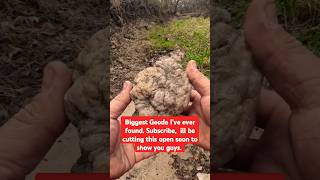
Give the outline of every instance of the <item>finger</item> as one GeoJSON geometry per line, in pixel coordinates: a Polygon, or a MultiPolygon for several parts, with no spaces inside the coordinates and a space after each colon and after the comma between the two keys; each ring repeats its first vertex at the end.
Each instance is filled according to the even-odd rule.
{"type": "Polygon", "coordinates": [[[200,102],[201,96],[196,90],[192,90],[191,93],[190,98],[191,102],[200,102]]]}
{"type": "Polygon", "coordinates": [[[268,79],[275,90],[288,102],[291,107],[308,107],[320,104],[320,98],[319,94],[320,86],[320,71],[318,70],[320,66],[320,60],[307,49],[301,45],[302,44],[285,31],[277,22],[277,18],[274,0],[254,0],[249,7],[247,12],[245,24],[245,33],[248,44],[254,55],[257,63],[260,67],[268,79]]]}
{"type": "Polygon", "coordinates": [[[261,128],[266,128],[267,125],[270,119],[287,119],[287,118],[291,113],[291,111],[289,105],[285,102],[283,98],[276,93],[275,91],[264,89],[262,89],[259,100],[259,102],[257,110],[257,126],[261,128]]]}
{"type": "Polygon", "coordinates": [[[123,88],[121,92],[110,102],[110,118],[113,119],[117,119],[126,108],[131,101],[130,94],[131,88],[132,90],[132,86],[131,82],[127,81],[126,81],[123,86],[123,88]]]}
{"type": "Polygon", "coordinates": [[[5,124],[0,128],[0,174],[10,179],[11,178],[24,179],[24,176],[34,169],[35,167],[54,143],[56,138],[63,132],[68,122],[64,113],[64,95],[72,83],[71,74],[70,70],[62,63],[58,62],[52,62],[45,67],[44,73],[44,77],[42,81],[42,88],[40,93],[36,95],[32,102],[23,108],[16,114],[5,124]]]}
{"type": "Polygon", "coordinates": [[[196,114],[201,113],[201,96],[197,91],[193,90],[191,92],[190,99],[191,104],[190,102],[188,106],[184,111],[184,114],[187,115],[192,114],[196,114]]]}
{"type": "Polygon", "coordinates": [[[201,97],[201,96],[197,91],[193,90],[192,89],[190,97],[190,101],[188,105],[184,110],[182,115],[186,115],[193,114],[197,113],[200,107],[201,97]]]}
{"type": "Polygon", "coordinates": [[[194,61],[190,61],[187,66],[186,73],[187,71],[187,75],[191,83],[194,87],[196,91],[198,91],[201,96],[209,96],[210,94],[210,83],[209,79],[205,76],[198,70],[196,66],[196,62],[194,61]]]}
{"type": "Polygon", "coordinates": [[[206,150],[209,150],[210,148],[210,125],[209,125],[205,122],[203,120],[200,120],[199,124],[200,122],[199,129],[200,129],[199,140],[198,144],[206,150]]]}

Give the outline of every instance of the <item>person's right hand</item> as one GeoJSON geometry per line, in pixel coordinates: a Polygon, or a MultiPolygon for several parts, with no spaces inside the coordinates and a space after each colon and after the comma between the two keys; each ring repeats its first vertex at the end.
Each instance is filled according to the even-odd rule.
{"type": "Polygon", "coordinates": [[[191,60],[188,64],[186,71],[188,77],[190,81],[194,88],[191,93],[191,98],[192,106],[188,109],[189,115],[196,115],[199,117],[200,121],[200,125],[199,130],[200,128],[199,141],[199,145],[206,149],[210,149],[210,80],[200,72],[197,68],[196,62],[191,60]]]}
{"type": "Polygon", "coordinates": [[[254,0],[248,10],[245,25],[245,33],[248,45],[254,55],[256,62],[273,87],[275,91],[268,91],[264,90],[261,95],[260,109],[258,116],[258,120],[261,126],[265,127],[265,131],[259,143],[258,149],[251,167],[254,171],[271,172],[284,172],[289,179],[320,180],[320,114],[320,59],[312,53],[293,37],[289,34],[278,24],[275,6],[273,0],[254,0]]]}

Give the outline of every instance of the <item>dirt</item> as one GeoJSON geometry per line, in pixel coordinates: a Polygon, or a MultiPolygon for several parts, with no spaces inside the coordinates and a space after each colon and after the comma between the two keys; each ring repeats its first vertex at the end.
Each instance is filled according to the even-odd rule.
{"type": "Polygon", "coordinates": [[[147,31],[150,26],[150,21],[149,23],[143,20],[139,20],[125,25],[121,28],[115,26],[112,30],[111,43],[111,57],[110,80],[110,92],[111,98],[115,97],[117,93],[119,93],[122,88],[123,82],[127,80],[133,81],[137,73],[149,66],[148,61],[151,49],[151,45],[148,39],[147,35],[147,31]]]}
{"type": "Polygon", "coordinates": [[[96,32],[106,26],[106,5],[104,0],[94,0],[90,1],[82,0],[71,0],[67,1],[51,0],[31,0],[29,1],[15,0],[0,1],[0,73],[0,126],[4,123],[35,95],[39,91],[41,83],[42,71],[43,67],[50,61],[61,61],[72,67],[72,62],[76,57],[86,41],[91,36],[96,32]]]}

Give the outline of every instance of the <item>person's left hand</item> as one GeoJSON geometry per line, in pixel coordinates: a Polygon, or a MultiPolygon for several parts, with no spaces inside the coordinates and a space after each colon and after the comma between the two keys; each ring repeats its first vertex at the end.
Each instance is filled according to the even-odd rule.
{"type": "Polygon", "coordinates": [[[155,154],[151,152],[135,152],[134,144],[126,144],[120,143],[120,123],[118,120],[118,118],[126,108],[131,101],[130,96],[130,92],[132,88],[132,84],[128,81],[126,81],[123,86],[122,90],[110,103],[110,174],[111,178],[116,178],[120,176],[129,170],[138,162],[151,156],[155,154]]]}
{"type": "Polygon", "coordinates": [[[70,70],[61,62],[50,62],[45,68],[42,83],[41,92],[34,97],[31,103],[23,108],[2,126],[0,128],[0,180],[24,179],[26,175],[33,170],[50,148],[57,138],[64,130],[68,123],[67,119],[64,112],[64,95],[71,85],[72,81],[70,70]]]}

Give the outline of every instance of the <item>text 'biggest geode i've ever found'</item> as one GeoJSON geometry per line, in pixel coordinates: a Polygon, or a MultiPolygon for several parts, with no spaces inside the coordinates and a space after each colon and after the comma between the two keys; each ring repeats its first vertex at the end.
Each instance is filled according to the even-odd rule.
{"type": "Polygon", "coordinates": [[[135,103],[136,109],[140,115],[178,115],[182,113],[187,107],[189,103],[190,99],[191,85],[188,78],[181,65],[177,63],[182,57],[183,53],[179,51],[175,51],[177,52],[172,52],[170,56],[166,56],[162,57],[155,63],[154,67],[150,67],[138,73],[138,74],[134,80],[134,86],[131,92],[131,97],[135,103]]]}

